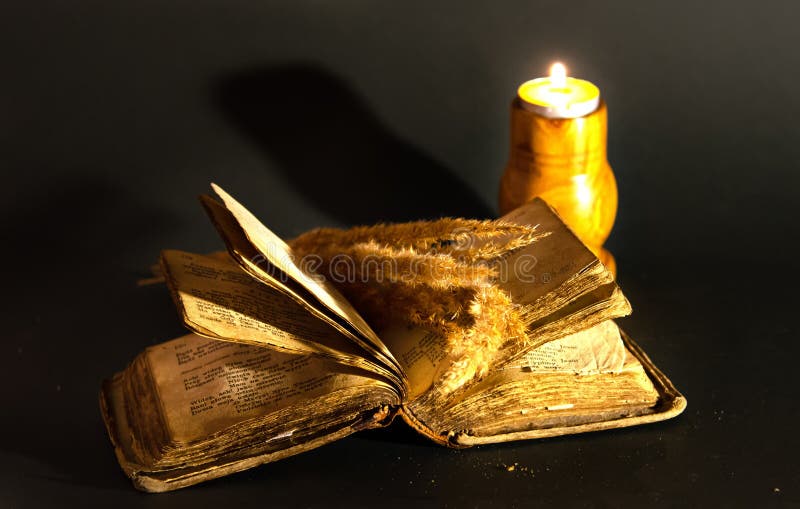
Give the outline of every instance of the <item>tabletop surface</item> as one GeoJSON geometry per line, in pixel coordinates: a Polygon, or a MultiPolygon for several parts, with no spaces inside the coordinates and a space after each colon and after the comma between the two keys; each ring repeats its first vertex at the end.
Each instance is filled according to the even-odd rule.
{"type": "Polygon", "coordinates": [[[798,242],[800,32],[795,27],[800,8],[792,2],[671,2],[662,4],[522,1],[501,4],[277,1],[122,1],[6,2],[0,20],[0,166],[2,173],[3,338],[0,359],[0,491],[5,507],[72,505],[114,507],[262,506],[589,507],[700,505],[777,506],[798,504],[798,346],[796,249],[798,242]],[[434,446],[403,427],[358,434],[302,455],[174,493],[150,496],[135,491],[118,467],[100,418],[96,396],[102,380],[125,366],[142,349],[184,332],[164,287],[135,285],[164,247],[205,253],[222,247],[195,198],[214,180],[238,197],[282,237],[313,228],[441,216],[495,217],[498,182],[508,154],[508,107],[519,83],[541,74],[556,57],[600,87],[609,111],[608,155],[619,184],[620,204],[615,228],[607,246],[618,258],[620,283],[636,310],[621,323],[688,398],[688,409],[675,420],[635,428],[455,451],[434,446]]]}

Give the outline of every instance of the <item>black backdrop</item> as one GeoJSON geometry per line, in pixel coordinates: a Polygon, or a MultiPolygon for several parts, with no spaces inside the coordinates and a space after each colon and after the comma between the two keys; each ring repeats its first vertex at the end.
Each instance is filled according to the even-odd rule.
{"type": "Polygon", "coordinates": [[[796,26],[800,10],[794,2],[555,2],[550,0],[497,3],[472,2],[172,1],[119,1],[111,2],[3,2],[0,11],[0,168],[2,172],[3,339],[0,343],[0,499],[8,506],[87,504],[109,507],[247,503],[260,506],[513,506],[546,505],[591,506],[700,504],[779,505],[798,501],[798,395],[793,375],[798,354],[795,287],[798,205],[800,34],[796,26]],[[117,466],[99,416],[96,395],[101,379],[120,369],[144,347],[182,333],[163,287],[136,288],[135,282],[164,246],[202,252],[220,247],[195,199],[213,180],[225,186],[283,236],[315,227],[453,214],[479,216],[495,215],[497,184],[507,155],[508,105],[518,83],[541,74],[556,57],[600,87],[609,107],[609,158],[619,181],[621,207],[609,245],[620,265],[620,281],[636,310],[623,324],[689,398],[688,411],[673,421],[632,429],[458,451],[431,446],[403,428],[354,436],[312,452],[170,495],[136,493],[117,466]],[[508,473],[501,466],[516,462],[527,468],[508,473]]]}

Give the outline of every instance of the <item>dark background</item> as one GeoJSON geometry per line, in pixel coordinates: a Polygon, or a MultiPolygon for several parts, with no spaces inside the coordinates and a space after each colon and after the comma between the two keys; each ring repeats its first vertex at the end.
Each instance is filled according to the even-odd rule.
{"type": "Polygon", "coordinates": [[[508,2],[202,1],[3,2],[0,8],[0,170],[2,174],[3,339],[0,343],[0,506],[97,505],[106,507],[215,505],[524,507],[541,504],[585,507],[701,505],[768,506],[799,504],[796,365],[798,360],[797,287],[800,79],[800,9],[794,2],[508,2]],[[508,105],[519,83],[544,73],[553,59],[562,59],[576,75],[596,82],[609,106],[609,158],[619,181],[620,203],[616,226],[608,245],[619,261],[621,283],[636,310],[624,325],[688,398],[689,409],[672,421],[630,429],[457,451],[431,446],[403,428],[357,435],[306,454],[175,493],[151,496],[136,492],[118,468],[100,418],[96,395],[102,379],[123,368],[141,349],[183,332],[164,288],[135,286],[162,247],[204,252],[221,246],[195,199],[215,180],[239,198],[280,235],[289,236],[318,225],[340,225],[451,214],[486,217],[496,214],[496,191],[508,148],[508,105]],[[524,468],[508,473],[502,466],[516,462],[524,468]]]}

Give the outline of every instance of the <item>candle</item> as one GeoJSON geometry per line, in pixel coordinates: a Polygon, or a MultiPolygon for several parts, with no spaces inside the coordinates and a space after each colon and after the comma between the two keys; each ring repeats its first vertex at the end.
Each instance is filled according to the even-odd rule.
{"type": "Polygon", "coordinates": [[[501,215],[506,213],[535,197],[540,197],[553,206],[575,233],[603,262],[614,273],[616,269],[615,259],[602,246],[612,229],[616,214],[617,202],[616,181],[606,158],[606,144],[607,112],[598,87],[588,81],[569,77],[563,63],[554,63],[550,70],[550,76],[527,81],[520,86],[511,106],[511,143],[509,160],[500,183],[499,202],[501,215]]]}
{"type": "Polygon", "coordinates": [[[518,90],[518,96],[522,100],[521,106],[527,110],[549,118],[558,118],[562,119],[582,117],[591,113],[597,109],[600,103],[600,91],[595,85],[588,81],[567,76],[565,66],[559,62],[555,62],[550,69],[550,76],[539,78],[523,83],[518,90]]]}

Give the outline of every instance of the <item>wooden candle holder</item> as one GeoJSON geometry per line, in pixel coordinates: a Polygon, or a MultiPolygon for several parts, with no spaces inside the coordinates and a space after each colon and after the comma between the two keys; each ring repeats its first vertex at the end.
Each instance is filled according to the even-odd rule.
{"type": "Polygon", "coordinates": [[[500,183],[499,200],[500,215],[503,215],[535,197],[540,197],[553,207],[576,234],[615,275],[616,263],[614,257],[602,247],[613,227],[616,214],[618,194],[615,178],[606,156],[607,114],[605,103],[601,101],[597,109],[586,116],[570,119],[548,118],[526,109],[518,96],[511,104],[511,144],[509,160],[500,183]]]}

